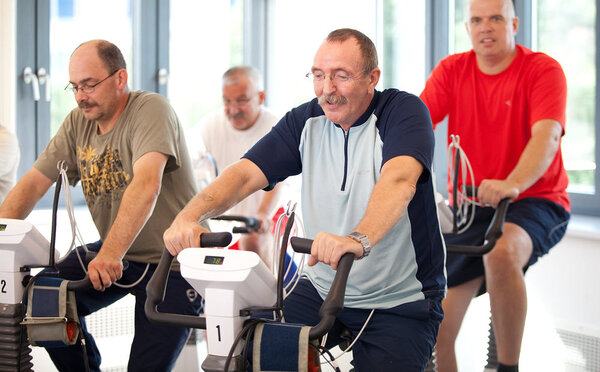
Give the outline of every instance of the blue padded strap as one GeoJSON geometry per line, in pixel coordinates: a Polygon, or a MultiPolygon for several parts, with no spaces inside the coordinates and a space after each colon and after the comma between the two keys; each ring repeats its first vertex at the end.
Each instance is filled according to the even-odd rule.
{"type": "Polygon", "coordinates": [[[64,279],[56,277],[41,276],[37,278],[36,279],[34,285],[38,286],[55,287],[60,287],[60,285],[64,279]]]}
{"type": "Polygon", "coordinates": [[[254,336],[253,359],[253,369],[255,372],[280,371],[306,371],[308,363],[309,341],[308,335],[311,327],[291,324],[279,323],[262,323],[257,326],[254,336]]]}
{"type": "Polygon", "coordinates": [[[39,277],[33,285],[33,294],[30,298],[31,304],[31,317],[60,317],[65,315],[61,314],[59,305],[60,299],[60,286],[64,279],[52,277],[39,277]]]}

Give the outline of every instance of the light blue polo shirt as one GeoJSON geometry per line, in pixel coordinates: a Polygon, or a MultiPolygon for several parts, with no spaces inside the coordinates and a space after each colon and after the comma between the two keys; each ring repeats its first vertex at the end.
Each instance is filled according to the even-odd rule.
{"type": "MultiPolygon", "coordinates": [[[[381,92],[377,90],[369,108],[348,131],[328,120],[315,99],[288,112],[272,130],[244,155],[261,169],[270,183],[268,189],[289,176],[302,173],[302,213],[307,238],[313,238],[321,231],[343,236],[353,231],[364,216],[371,193],[380,176],[381,167],[389,159],[402,155],[411,156],[423,164],[424,171],[416,187],[416,192],[405,215],[373,249],[368,257],[354,262],[347,285],[345,306],[357,308],[389,308],[405,303],[444,295],[446,286],[444,267],[445,251],[442,237],[438,224],[430,169],[433,156],[434,140],[432,126],[427,108],[418,97],[392,88],[381,92]]],[[[304,271],[322,297],[326,296],[335,273],[329,265],[320,263],[304,271]]]]}

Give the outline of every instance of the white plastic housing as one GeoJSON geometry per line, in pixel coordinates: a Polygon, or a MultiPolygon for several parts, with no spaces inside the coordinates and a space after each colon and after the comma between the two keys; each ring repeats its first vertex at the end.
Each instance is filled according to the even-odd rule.
{"type": "Polygon", "coordinates": [[[177,256],[181,269],[181,274],[205,300],[204,312],[207,319],[208,351],[211,355],[227,356],[234,339],[242,327],[246,317],[240,317],[240,310],[245,308],[254,306],[269,307],[275,305],[277,280],[255,252],[209,248],[187,248],[177,256]]]}
{"type": "MultiPolygon", "coordinates": [[[[0,303],[9,304],[15,304],[21,302],[23,287],[21,281],[24,275],[20,270],[22,266],[42,265],[47,264],[49,260],[49,243],[45,237],[30,223],[24,220],[6,219],[0,218],[0,303]]],[[[58,255],[55,251],[55,258],[58,259],[58,255]]]]}

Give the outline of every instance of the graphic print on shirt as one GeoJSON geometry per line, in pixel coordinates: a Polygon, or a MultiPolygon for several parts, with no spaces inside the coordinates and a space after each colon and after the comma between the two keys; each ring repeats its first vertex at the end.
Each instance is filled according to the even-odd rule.
{"type": "Polygon", "coordinates": [[[116,197],[120,199],[132,176],[124,171],[122,161],[118,150],[113,149],[109,144],[102,154],[97,154],[95,148],[88,144],[83,150],[80,146],[77,149],[81,179],[80,180],[85,197],[89,207],[93,207],[94,203],[110,204],[110,200],[116,197]]]}

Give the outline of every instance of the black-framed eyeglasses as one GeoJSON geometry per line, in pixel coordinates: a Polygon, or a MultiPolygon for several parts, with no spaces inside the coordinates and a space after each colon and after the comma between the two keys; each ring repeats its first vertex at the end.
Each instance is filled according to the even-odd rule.
{"type": "Polygon", "coordinates": [[[85,84],[82,85],[77,87],[72,85],[72,83],[68,83],[66,87],[64,89],[69,92],[76,94],[78,90],[86,94],[88,94],[93,93],[96,87],[119,71],[121,69],[117,69],[110,74],[105,78],[94,84],[89,85],[85,84]]]}

